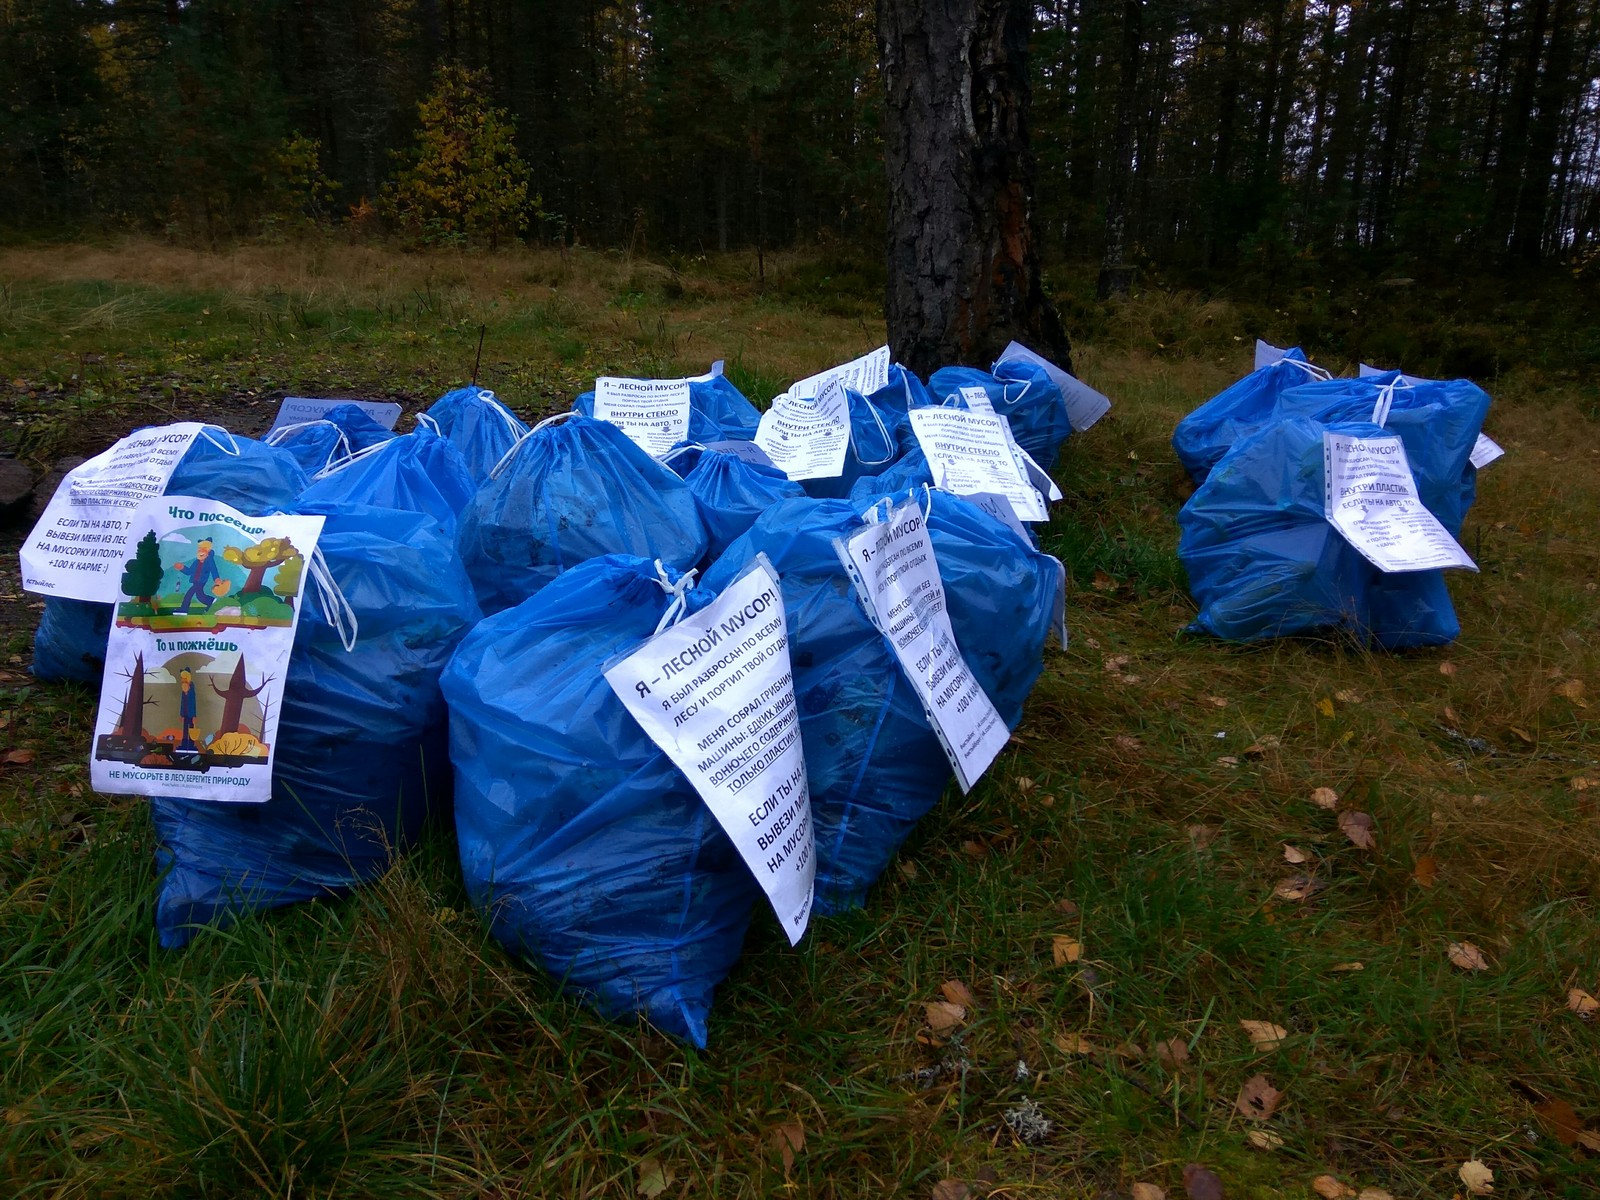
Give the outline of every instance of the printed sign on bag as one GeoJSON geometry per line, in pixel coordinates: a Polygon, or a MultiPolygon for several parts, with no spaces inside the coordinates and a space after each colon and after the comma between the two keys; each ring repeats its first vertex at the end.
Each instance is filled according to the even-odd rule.
{"type": "Polygon", "coordinates": [[[109,640],[90,763],[92,785],[97,791],[259,804],[269,799],[277,728],[306,573],[325,519],[320,516],[249,517],[213,499],[166,495],[144,504],[132,517],[128,553],[118,565],[119,599],[109,640]]]}
{"type": "Polygon", "coordinates": [[[690,381],[686,379],[664,380],[600,377],[595,381],[594,417],[617,425],[632,440],[654,458],[660,459],[687,437],[690,420],[690,381]]]}
{"type": "Polygon", "coordinates": [[[1447,568],[1478,570],[1468,555],[1421,501],[1400,439],[1396,436],[1362,438],[1331,432],[1324,432],[1325,486],[1325,512],[1328,520],[1351,545],[1380,570],[1391,573],[1447,568]]]}
{"type": "Polygon", "coordinates": [[[117,599],[117,574],[121,569],[134,513],[144,501],[163,492],[174,470],[204,428],[199,422],[184,422],[137,431],[67,473],[19,553],[24,589],[53,596],[105,603],[117,599]]]}
{"type": "Polygon", "coordinates": [[[838,477],[843,473],[850,434],[847,397],[839,381],[831,378],[812,400],[787,394],[778,396],[761,418],[754,441],[776,466],[792,480],[838,477]]]}
{"type": "Polygon", "coordinates": [[[863,395],[869,395],[887,385],[891,359],[889,347],[885,345],[858,358],[797,381],[788,388],[785,394],[794,399],[807,399],[818,396],[829,382],[833,381],[863,395]]]}
{"type": "Polygon", "coordinates": [[[785,611],[777,574],[763,554],[709,606],[663,631],[604,672],[609,685],[650,738],[688,778],[735,845],[768,898],[791,944],[797,944],[807,927],[813,900],[816,868],[808,781],[794,696],[785,611]]]}
{"type": "Polygon", "coordinates": [[[934,730],[949,757],[963,792],[970,790],[1010,739],[1009,729],[962,656],[951,628],[943,586],[920,506],[913,500],[894,508],[883,522],[872,523],[834,545],[875,625],[889,641],[905,675],[918,694],[934,730]]]}
{"type": "Polygon", "coordinates": [[[1046,502],[1029,480],[1027,471],[1017,452],[1005,418],[993,412],[983,412],[944,407],[913,408],[907,415],[939,489],[959,495],[990,493],[1005,496],[1018,520],[1041,522],[1050,519],[1046,502]]]}
{"type": "Polygon", "coordinates": [[[1022,344],[1012,341],[995,362],[995,366],[1012,361],[1026,362],[1042,368],[1061,393],[1073,433],[1082,433],[1091,427],[1109,411],[1111,403],[1108,398],[1051,362],[1022,344]]]}

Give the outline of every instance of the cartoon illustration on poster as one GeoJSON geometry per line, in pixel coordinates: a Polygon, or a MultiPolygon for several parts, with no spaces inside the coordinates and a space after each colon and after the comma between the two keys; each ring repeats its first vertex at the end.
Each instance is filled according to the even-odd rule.
{"type": "Polygon", "coordinates": [[[149,795],[181,795],[235,802],[261,802],[270,796],[273,742],[308,562],[320,533],[323,518],[279,515],[255,519],[211,500],[168,496],[142,505],[133,521],[132,554],[123,563],[91,760],[91,772],[96,790],[149,795]]]}

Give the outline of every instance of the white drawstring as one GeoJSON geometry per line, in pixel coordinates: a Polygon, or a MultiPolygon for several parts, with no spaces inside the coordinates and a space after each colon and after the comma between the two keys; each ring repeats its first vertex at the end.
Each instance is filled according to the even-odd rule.
{"type": "Polygon", "coordinates": [[[682,574],[675,584],[669,579],[662,560],[658,558],[654,562],[657,574],[656,583],[673,598],[660,618],[652,636],[658,635],[681,619],[687,607],[687,598],[685,593],[692,587],[698,573],[696,569],[691,569],[682,574]]]}
{"type": "Polygon", "coordinates": [[[342,471],[358,462],[378,453],[397,439],[386,439],[372,443],[358,451],[349,451],[337,462],[330,456],[328,463],[311,477],[313,481],[320,480],[342,471]]]}
{"type": "Polygon", "coordinates": [[[1410,389],[1413,385],[1402,376],[1380,387],[1370,421],[1381,428],[1386,427],[1386,421],[1391,409],[1395,390],[1401,388],[1410,389]]]}
{"type": "Polygon", "coordinates": [[[234,456],[239,456],[241,452],[233,434],[220,424],[202,424],[200,435],[219,449],[234,456]],[[228,439],[229,445],[224,445],[208,433],[209,429],[216,429],[223,433],[228,439]]]}
{"type": "Polygon", "coordinates": [[[574,410],[546,418],[519,436],[514,443],[490,471],[488,479],[496,479],[526,441],[546,427],[556,422],[568,419],[579,414],[574,410]]]}
{"type": "Polygon", "coordinates": [[[501,402],[497,398],[493,392],[488,390],[479,390],[476,398],[481,402],[492,408],[500,415],[507,425],[508,431],[519,438],[526,429],[525,424],[518,418],[501,402]]]}
{"type": "Polygon", "coordinates": [[[347,652],[353,652],[358,634],[358,624],[354,611],[333,579],[322,550],[319,546],[313,552],[308,565],[308,576],[317,589],[319,601],[325,618],[338,634],[347,652]]]}
{"type": "Polygon", "coordinates": [[[870,460],[862,457],[856,443],[853,421],[850,414],[849,395],[847,390],[846,397],[845,411],[851,446],[856,449],[858,462],[865,466],[877,466],[890,462],[894,457],[895,443],[889,436],[874,405],[862,393],[858,393],[871,414],[883,439],[887,453],[885,458],[870,460]]]}
{"type": "Polygon", "coordinates": [[[347,458],[351,453],[349,440],[344,430],[336,423],[322,418],[283,426],[269,432],[263,439],[264,444],[278,446],[287,436],[296,431],[324,424],[334,429],[337,436],[336,443],[327,456],[322,468],[312,475],[313,479],[321,478],[339,458],[347,458]]]}
{"type": "MultiPolygon", "coordinates": [[[[707,447],[701,442],[687,442],[673,448],[660,460],[663,465],[668,465],[674,459],[692,451],[707,452],[707,447]]],[[[671,468],[675,473],[677,468],[671,468]]]]}
{"type": "Polygon", "coordinates": [[[1317,380],[1324,381],[1331,379],[1332,377],[1330,372],[1305,360],[1293,359],[1286,356],[1278,360],[1279,363],[1285,363],[1299,368],[1317,380]]]}
{"type": "Polygon", "coordinates": [[[419,427],[425,427],[438,436],[445,436],[442,428],[438,421],[426,412],[420,412],[416,414],[415,419],[419,427]]]}

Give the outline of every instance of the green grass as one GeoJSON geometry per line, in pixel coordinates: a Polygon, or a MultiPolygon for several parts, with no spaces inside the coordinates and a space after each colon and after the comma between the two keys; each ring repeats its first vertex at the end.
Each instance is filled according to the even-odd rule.
{"type": "MultiPolygon", "coordinates": [[[[1004,1197],[1125,1195],[1140,1180],[1181,1196],[1184,1164],[1205,1163],[1236,1197],[1304,1196],[1320,1173],[1406,1197],[1451,1197],[1469,1157],[1493,1167],[1499,1195],[1593,1196],[1596,1157],[1560,1144],[1533,1105],[1557,1098],[1600,1127],[1600,1030],[1566,1010],[1568,988],[1600,992],[1600,692],[1594,515],[1600,508],[1599,389],[1530,369],[1485,381],[1497,400],[1488,429],[1511,453],[1485,472],[1464,540],[1484,571],[1451,579],[1465,634],[1451,649],[1386,657],[1337,640],[1231,647],[1179,635],[1191,617],[1172,520],[1185,488],[1166,441],[1176,416],[1247,368],[1248,330],[1226,309],[1159,298],[1101,312],[1079,368],[1118,404],[1096,430],[1069,443],[1058,475],[1067,496],[1045,540],[1072,568],[1070,649],[1052,653],[1013,746],[969,797],[952,793],[918,829],[859,914],[818,921],[797,949],[763,916],[713,1012],[710,1051],[695,1054],[648,1029],[604,1023],[490,942],[467,907],[446,828],[362,893],[254,918],[172,953],[155,946],[153,837],[142,802],[90,793],[84,763],[93,700],[81,689],[28,682],[26,631],[11,634],[0,673],[0,749],[36,753],[0,771],[0,1193],[17,1196],[630,1196],[670,1175],[662,1196],[928,1197],[943,1178],[1004,1197]],[[1268,1127],[1282,1146],[1255,1150],[1233,1101],[1258,1072],[1286,1094],[1268,1127]],[[1358,850],[1310,796],[1323,786],[1374,818],[1376,848],[1358,850]],[[954,979],[977,1000],[955,1037],[933,1037],[923,1009],[954,979]],[[1004,1117],[1028,1097],[1053,1124],[1039,1145],[1019,1142],[1004,1117]],[[1152,323],[1180,321],[1205,336],[1176,357],[1145,342],[1152,323]],[[1277,1049],[1255,1051],[1238,1022],[1268,1020],[1289,1031],[1277,1049]],[[1469,974],[1449,964],[1448,943],[1481,946],[1491,969],[1469,974]],[[1299,873],[1320,885],[1308,900],[1275,899],[1275,886],[1299,873]],[[777,1139],[795,1122],[805,1139],[786,1171],[777,1139]],[[1079,962],[1055,964],[1056,936],[1082,943],[1079,962]],[[1166,1066],[1154,1047],[1180,1038],[1189,1061],[1166,1066]]],[[[283,391],[337,390],[426,402],[465,376],[483,323],[485,379],[527,416],[561,407],[599,371],[699,372],[715,357],[754,399],[880,340],[840,294],[833,266],[771,260],[765,296],[736,260],[669,269],[593,256],[389,256],[333,246],[196,256],[139,247],[0,254],[0,332],[7,340],[3,430],[34,461],[99,446],[138,420],[248,413],[263,427],[283,391]],[[819,305],[791,293],[811,282],[830,290],[819,305]]]]}

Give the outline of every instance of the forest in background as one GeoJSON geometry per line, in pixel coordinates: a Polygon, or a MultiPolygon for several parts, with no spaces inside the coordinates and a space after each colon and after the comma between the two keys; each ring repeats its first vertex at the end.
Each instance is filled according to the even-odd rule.
{"type": "MultiPolygon", "coordinates": [[[[460,66],[482,106],[468,120],[494,123],[516,160],[495,184],[510,201],[505,235],[658,253],[838,243],[876,250],[884,243],[875,10],[859,0],[635,0],[0,0],[0,229],[21,237],[139,228],[187,239],[252,235],[309,219],[373,232],[397,228],[396,187],[419,163],[420,105],[435,91],[443,64],[460,66]]],[[[1031,55],[1038,219],[1049,258],[1194,271],[1250,266],[1275,275],[1305,262],[1403,274],[1489,263],[1585,262],[1600,236],[1600,5],[1591,0],[1209,0],[1052,0],[1036,5],[1031,55]]],[[[419,220],[409,230],[420,241],[461,231],[419,220]]]]}

